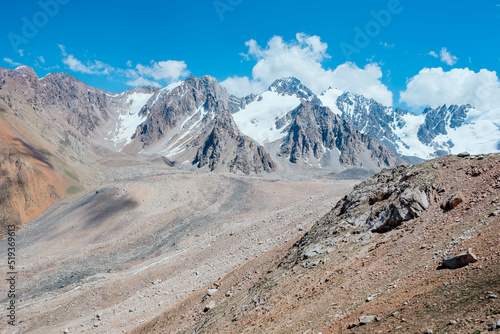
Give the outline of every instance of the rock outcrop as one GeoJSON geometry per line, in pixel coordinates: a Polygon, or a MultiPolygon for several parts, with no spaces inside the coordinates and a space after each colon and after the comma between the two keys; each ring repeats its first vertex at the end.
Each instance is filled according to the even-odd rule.
{"type": "Polygon", "coordinates": [[[396,159],[393,153],[379,143],[355,129],[349,122],[332,113],[329,108],[303,101],[298,107],[284,116],[282,122],[290,124],[285,130],[288,134],[284,139],[278,151],[278,156],[284,157],[294,164],[301,160],[310,161],[318,161],[321,166],[335,165],[338,161],[343,168],[364,168],[370,170],[378,170],[396,165],[396,159]]]}

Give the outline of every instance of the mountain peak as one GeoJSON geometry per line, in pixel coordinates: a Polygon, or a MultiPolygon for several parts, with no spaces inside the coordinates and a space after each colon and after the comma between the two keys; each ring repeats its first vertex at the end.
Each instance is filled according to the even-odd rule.
{"type": "Polygon", "coordinates": [[[274,81],[268,89],[268,91],[276,92],[278,94],[282,96],[292,96],[294,95],[301,99],[312,102],[316,103],[321,104],[320,100],[317,97],[312,91],[301,83],[297,78],[293,77],[288,77],[286,78],[278,79],[274,81]]]}

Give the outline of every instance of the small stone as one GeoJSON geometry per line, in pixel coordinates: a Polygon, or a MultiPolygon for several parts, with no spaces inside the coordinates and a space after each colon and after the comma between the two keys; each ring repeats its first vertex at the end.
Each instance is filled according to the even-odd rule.
{"type": "Polygon", "coordinates": [[[497,295],[495,294],[491,294],[487,297],[490,299],[496,299],[497,297],[497,295]]]}
{"type": "Polygon", "coordinates": [[[68,332],[70,331],[66,328],[67,329],[64,329],[63,333],[66,334],[70,333],[68,332]]]}
{"type": "Polygon", "coordinates": [[[495,331],[497,328],[497,324],[493,323],[491,323],[487,325],[488,327],[488,331],[495,331]]]}
{"type": "Polygon", "coordinates": [[[351,329],[357,327],[357,324],[355,323],[349,323],[348,328],[349,329],[351,329]]]}
{"type": "Polygon", "coordinates": [[[458,321],[452,320],[447,324],[450,325],[455,325],[457,322],[458,321]]]}
{"type": "Polygon", "coordinates": [[[376,316],[374,315],[371,315],[367,316],[363,316],[359,318],[360,327],[362,325],[365,325],[375,320],[376,316]]]}
{"type": "Polygon", "coordinates": [[[211,301],[207,304],[203,310],[203,312],[207,312],[212,309],[216,307],[214,306],[216,306],[214,301],[213,300],[211,301]]]}
{"type": "Polygon", "coordinates": [[[428,329],[424,331],[424,334],[433,334],[433,331],[430,329],[428,329]]]}
{"type": "Polygon", "coordinates": [[[458,154],[457,155],[457,156],[462,158],[464,157],[468,157],[471,155],[467,152],[462,152],[458,154]]]}
{"type": "Polygon", "coordinates": [[[216,289],[208,289],[207,292],[208,295],[211,296],[215,294],[218,290],[216,289]]]}

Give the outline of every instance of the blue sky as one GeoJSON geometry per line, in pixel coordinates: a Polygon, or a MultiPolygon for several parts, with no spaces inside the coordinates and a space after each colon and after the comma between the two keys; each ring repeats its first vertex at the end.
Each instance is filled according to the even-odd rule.
{"type": "Polygon", "coordinates": [[[165,1],[144,0],[139,3],[89,0],[28,0],[3,2],[0,29],[0,67],[15,68],[19,63],[33,67],[40,77],[50,72],[66,71],[90,85],[113,92],[118,92],[146,83],[163,86],[192,74],[198,76],[209,74],[215,77],[234,94],[241,95],[262,90],[280,76],[296,76],[318,93],[330,86],[363,94],[384,103],[416,109],[429,105],[470,103],[485,109],[500,106],[500,85],[497,74],[500,64],[500,0],[465,1],[461,0],[438,1],[408,0],[295,1],[229,0],[165,1]]]}

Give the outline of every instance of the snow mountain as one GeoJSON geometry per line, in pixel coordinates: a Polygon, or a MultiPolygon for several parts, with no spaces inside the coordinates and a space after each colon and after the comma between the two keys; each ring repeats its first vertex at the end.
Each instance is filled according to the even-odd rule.
{"type": "Polygon", "coordinates": [[[0,98],[18,119],[31,120],[25,126],[43,136],[59,138],[59,150],[75,161],[81,161],[92,152],[160,156],[171,165],[187,169],[201,169],[249,174],[273,171],[282,168],[288,169],[298,165],[319,167],[339,171],[352,168],[360,168],[375,171],[398,164],[401,156],[418,160],[463,151],[478,153],[498,151],[500,147],[500,108],[483,113],[470,106],[444,106],[434,109],[428,108],[420,115],[386,106],[357,94],[330,89],[318,96],[295,78],[277,79],[265,92],[241,98],[231,96],[212,76],[192,77],[163,88],[139,87],[117,94],[93,88],[66,73],[52,73],[40,79],[30,67],[20,66],[14,70],[0,69],[0,98]]]}
{"type": "Polygon", "coordinates": [[[382,143],[394,152],[407,158],[429,159],[449,154],[457,154],[464,151],[474,154],[497,152],[500,148],[500,108],[488,111],[480,111],[469,105],[457,106],[442,106],[436,109],[426,108],[422,114],[418,115],[400,108],[395,108],[384,106],[373,99],[369,99],[361,95],[330,89],[321,94],[319,98],[324,106],[328,106],[333,111],[343,118],[352,122],[356,129],[382,143]]]}
{"type": "Polygon", "coordinates": [[[252,95],[239,99],[231,96],[233,117],[241,130],[250,137],[265,146],[273,142],[284,139],[288,134],[286,129],[291,119],[284,117],[288,112],[296,108],[304,101],[326,107],[335,114],[352,123],[355,129],[379,142],[411,163],[449,154],[455,154],[465,151],[475,154],[494,152],[500,150],[500,108],[487,111],[480,111],[469,105],[457,106],[442,106],[435,109],[427,108],[420,116],[404,109],[385,106],[372,99],[360,95],[331,88],[317,96],[295,78],[286,78],[275,81],[266,92],[259,95],[252,95]]]}
{"type": "Polygon", "coordinates": [[[233,105],[233,117],[240,130],[266,148],[273,157],[296,164],[301,164],[340,171],[351,168],[364,168],[370,170],[378,170],[396,165],[397,160],[393,153],[367,136],[362,134],[348,122],[337,116],[327,107],[323,107],[320,99],[309,89],[303,85],[295,78],[278,79],[262,94],[248,96],[242,99],[232,97],[233,105]]]}

